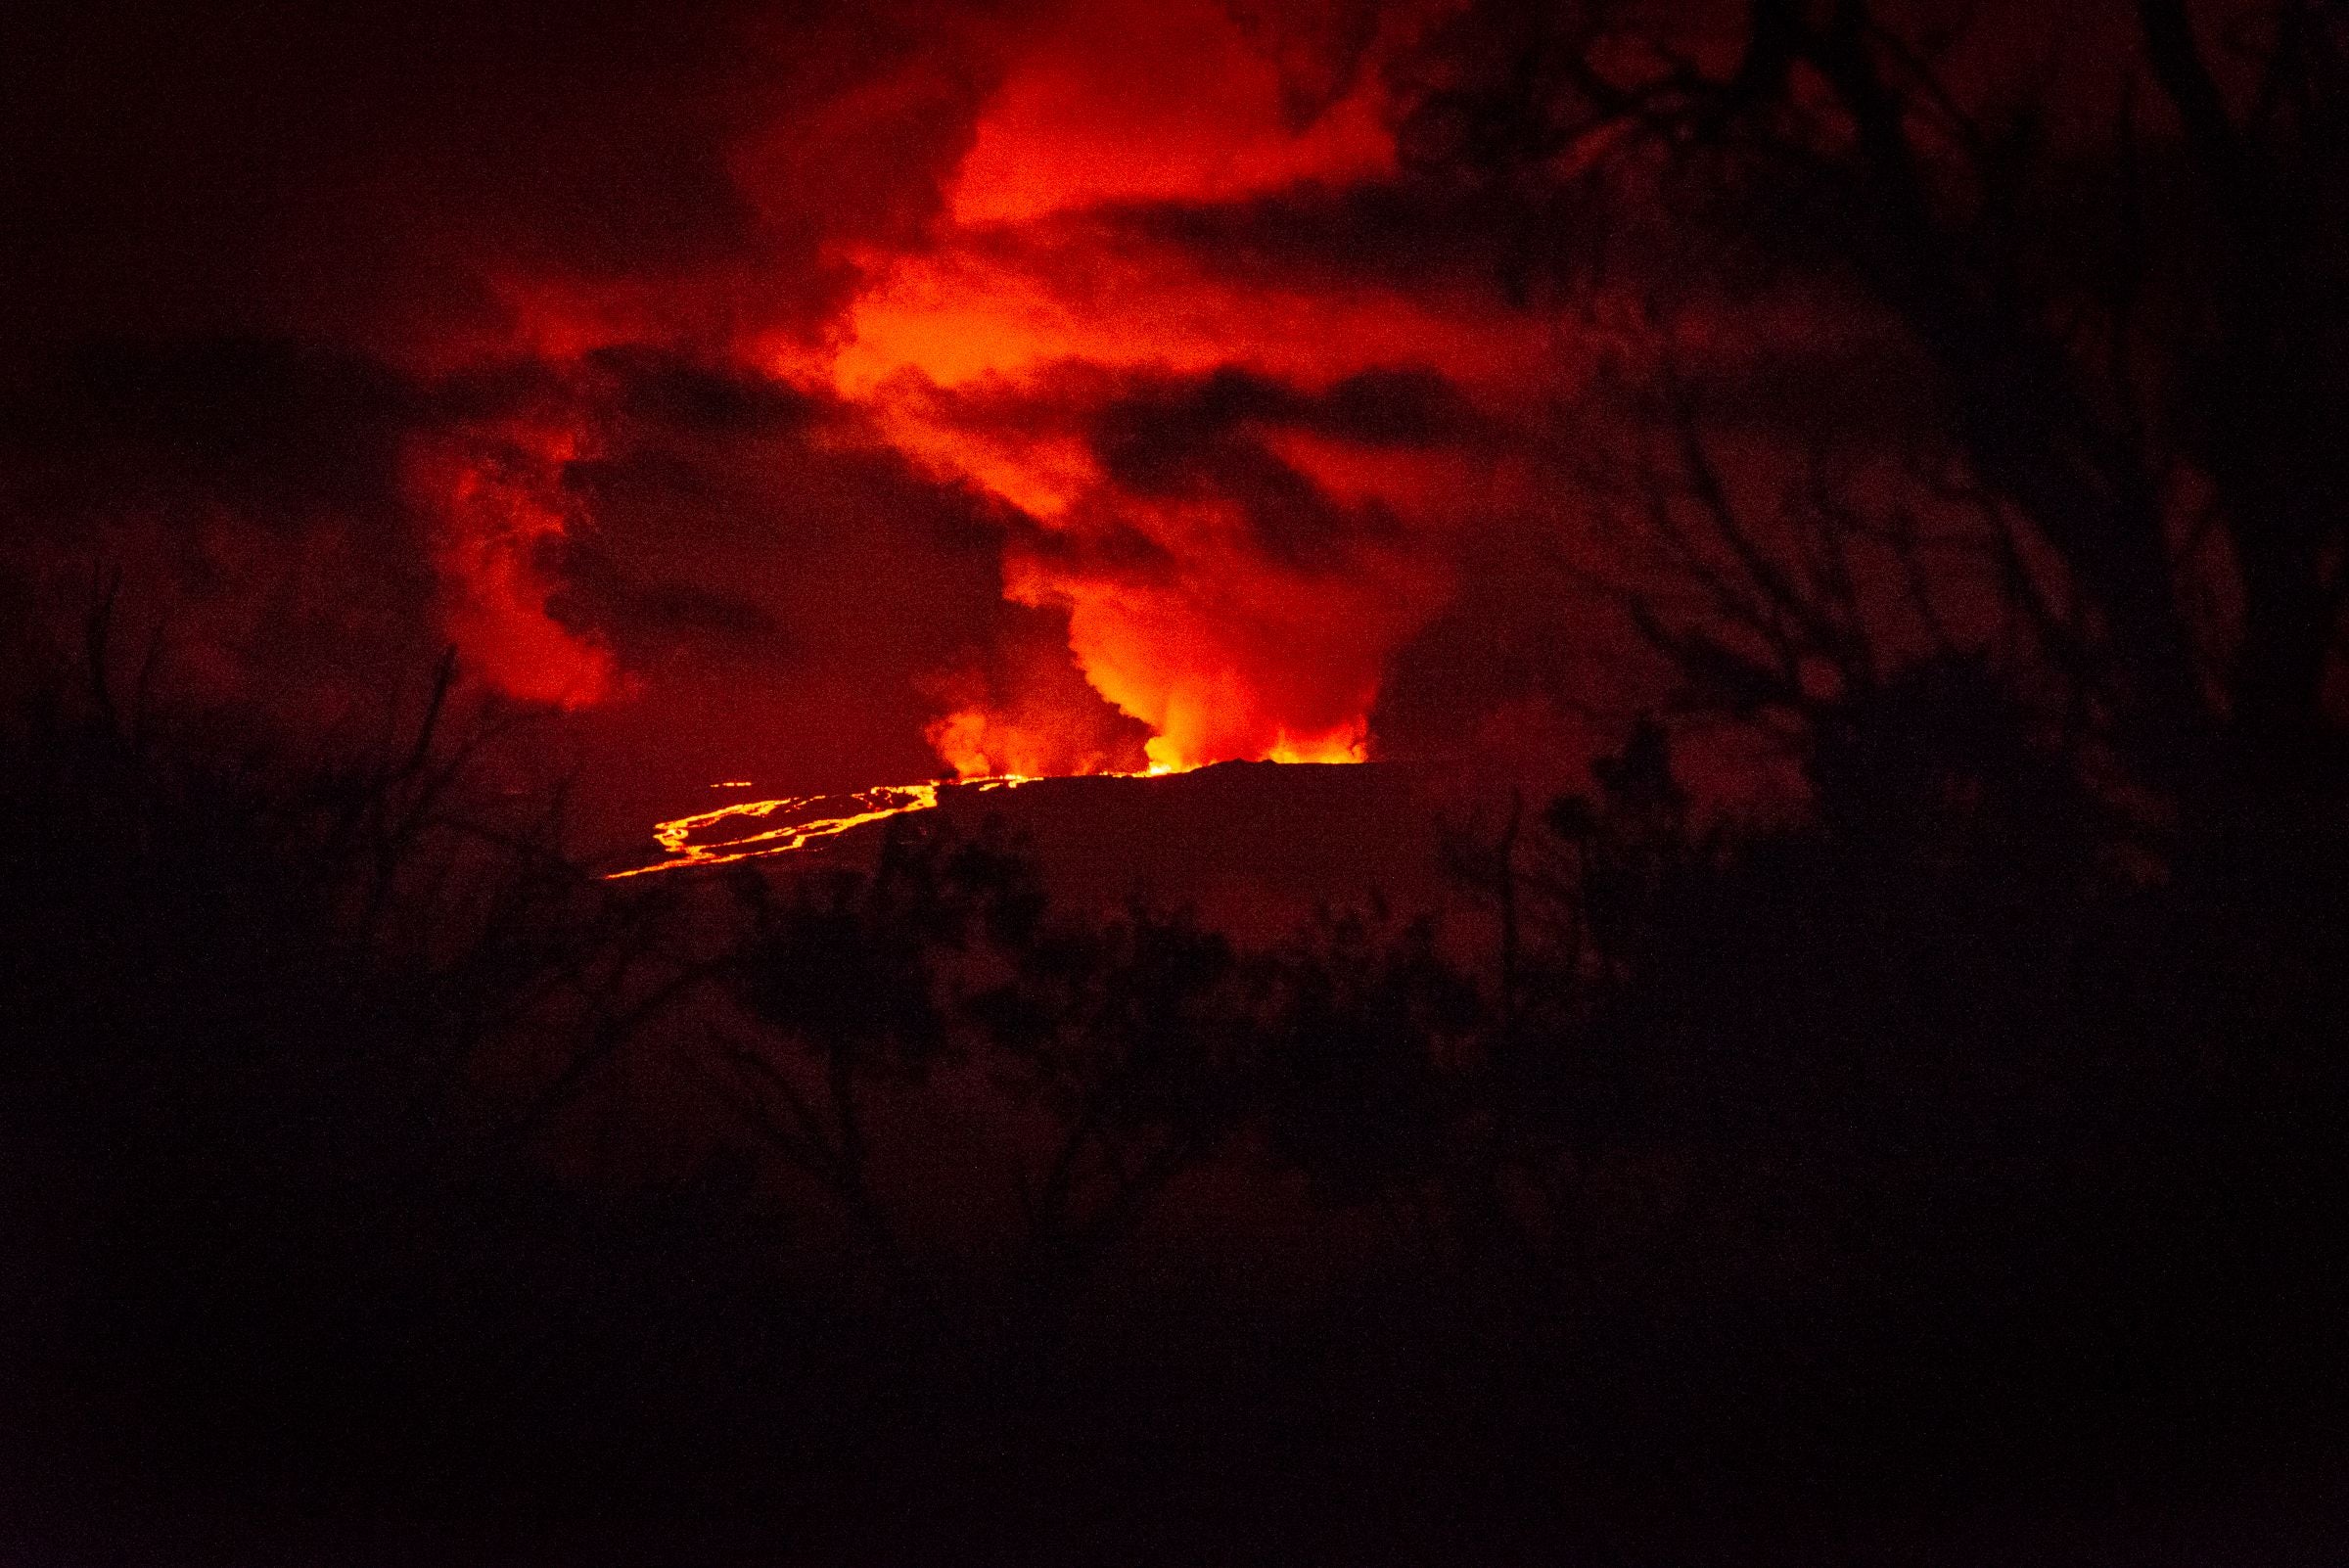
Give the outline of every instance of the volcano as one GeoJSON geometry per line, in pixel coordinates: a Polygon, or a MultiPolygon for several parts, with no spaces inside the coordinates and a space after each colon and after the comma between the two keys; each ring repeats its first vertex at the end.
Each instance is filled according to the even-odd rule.
{"type": "Polygon", "coordinates": [[[1133,902],[1193,909],[1202,920],[1236,936],[1268,938],[1322,909],[1379,905],[1409,913],[1438,908],[1446,899],[1440,847],[1464,814],[1457,795],[1432,770],[1405,763],[1307,763],[1229,761],[1178,773],[993,779],[890,786],[839,795],[741,801],[661,825],[657,835],[664,853],[622,867],[614,875],[694,874],[703,869],[753,860],[778,874],[866,866],[893,830],[998,836],[1032,857],[1056,906],[1103,911],[1133,902]]]}

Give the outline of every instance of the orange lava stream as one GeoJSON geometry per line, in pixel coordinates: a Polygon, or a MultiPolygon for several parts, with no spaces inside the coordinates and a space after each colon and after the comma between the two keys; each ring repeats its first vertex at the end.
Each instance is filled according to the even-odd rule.
{"type": "MultiPolygon", "coordinates": [[[[606,873],[605,880],[621,880],[654,873],[720,865],[794,853],[866,824],[938,807],[944,792],[1007,790],[1056,777],[1151,778],[1191,771],[1208,763],[1155,758],[1145,769],[1129,771],[1108,769],[1050,774],[967,772],[958,778],[898,785],[875,786],[843,794],[819,794],[739,802],[658,823],[653,834],[664,857],[642,865],[606,873]],[[706,830],[735,818],[764,820],[780,813],[789,818],[783,825],[712,842],[702,840],[706,830]],[[806,816],[800,814],[836,800],[855,807],[833,815],[806,816]]],[[[1265,759],[1276,762],[1361,763],[1367,750],[1359,738],[1322,738],[1298,744],[1283,734],[1265,759]]],[[[748,780],[725,780],[711,784],[712,789],[748,788],[748,780]]]]}
{"type": "MultiPolygon", "coordinates": [[[[654,873],[714,866],[793,853],[865,824],[937,807],[943,791],[957,789],[997,790],[1039,781],[1036,775],[1004,774],[946,781],[874,787],[842,796],[811,795],[737,803],[657,824],[654,835],[666,857],[641,866],[606,873],[609,881],[654,873]],[[845,813],[790,821],[784,825],[712,843],[694,841],[705,830],[732,818],[766,819],[780,812],[791,815],[833,800],[843,800],[858,808],[845,813]]],[[[1153,767],[1148,774],[1122,774],[1106,776],[1149,776],[1171,770],[1153,767]]]]}

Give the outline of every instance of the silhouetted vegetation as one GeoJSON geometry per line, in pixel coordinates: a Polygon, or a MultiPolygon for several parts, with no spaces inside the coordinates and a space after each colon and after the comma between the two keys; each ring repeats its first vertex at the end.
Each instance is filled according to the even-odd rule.
{"type": "Polygon", "coordinates": [[[1772,828],[1708,821],[1675,775],[1666,731],[1644,726],[1574,796],[1462,856],[1461,872],[1510,911],[1492,964],[1448,961],[1431,929],[1360,912],[1262,951],[1144,908],[1105,920],[1057,912],[1009,846],[898,829],[869,868],[757,869],[651,890],[577,870],[498,786],[493,726],[450,718],[444,681],[399,743],[299,763],[224,746],[219,727],[126,715],[108,681],[54,682],[8,726],[9,864],[9,1339],[20,1515],[115,1543],[148,1529],[235,1555],[302,1518],[404,1520],[443,1545],[520,1531],[529,1556],[774,1548],[879,1562],[941,1549],[1088,1561],[1099,1540],[1148,1541],[1148,1560],[1300,1552],[1399,1558],[1660,1535],[1699,1557],[1820,1520],[1954,1518],[1983,1507],[2108,1508],[2116,1487],[2236,1485],[2335,1451],[2339,1408],[2341,1008],[2349,999],[2349,853],[2339,835],[2169,834],[2152,853],[1979,664],[1921,665],[1824,716],[1807,755],[1812,810],[1772,828]]]}
{"type": "Polygon", "coordinates": [[[1625,345],[1609,393],[1582,408],[1580,497],[1621,526],[1597,581],[1716,710],[1795,718],[1860,696],[1921,655],[1978,657],[2074,746],[2097,745],[2181,810],[2272,808],[2297,791],[2337,792],[2346,508],[2342,173],[2349,167],[2349,34],[2326,0],[2203,6],[2154,0],[2083,18],[2085,40],[2026,39],[2029,13],[1895,0],[1535,3],[1483,0],[1447,22],[1419,61],[1404,150],[1427,175],[1493,192],[1523,215],[1523,276],[1625,345]],[[1802,323],[1795,342],[1723,317],[1775,309],[1802,323]],[[1820,378],[1807,391],[1756,382],[1773,360],[1820,378]]]}

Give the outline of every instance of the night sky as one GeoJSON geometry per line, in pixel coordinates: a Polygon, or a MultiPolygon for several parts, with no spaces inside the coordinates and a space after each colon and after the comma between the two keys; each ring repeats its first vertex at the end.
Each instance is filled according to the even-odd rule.
{"type": "MultiPolygon", "coordinates": [[[[1861,444],[1901,415],[1910,383],[1894,348],[1800,277],[1694,282],[1640,263],[1641,223],[1587,228],[1426,156],[1444,130],[1409,118],[1457,9],[1317,0],[1082,5],[548,5],[503,0],[346,14],[303,6],[21,12],[7,67],[5,523],[12,582],[33,604],[71,606],[116,570],[135,623],[162,625],[181,688],[305,725],[356,723],[449,642],[472,685],[560,714],[559,742],[615,834],[727,778],[803,791],[981,772],[1069,773],[1232,759],[1475,758],[1501,772],[1575,754],[1614,670],[1572,572],[1606,547],[1558,485],[1594,444],[1611,360],[1668,294],[1682,373],[1710,381],[1764,448],[1801,424],[1861,444]]],[[[1732,13],[1683,12],[1697,47],[1734,46],[1732,13]]]]}

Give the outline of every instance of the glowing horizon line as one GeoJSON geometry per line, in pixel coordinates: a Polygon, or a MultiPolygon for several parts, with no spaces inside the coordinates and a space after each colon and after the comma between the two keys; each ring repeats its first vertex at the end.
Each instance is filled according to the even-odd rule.
{"type": "MultiPolygon", "coordinates": [[[[1154,777],[1186,770],[1156,762],[1143,772],[1054,775],[993,774],[908,784],[873,786],[844,793],[850,801],[898,798],[842,816],[817,818],[709,846],[690,842],[696,831],[732,817],[764,818],[779,810],[802,808],[835,797],[828,793],[741,802],[656,824],[653,836],[665,857],[643,865],[606,873],[604,880],[620,880],[657,872],[719,865],[788,853],[868,823],[936,808],[943,791],[964,787],[982,791],[1010,788],[1054,777],[1154,777]]],[[[748,787],[749,781],[730,781],[711,787],[748,787]]]]}
{"type": "MultiPolygon", "coordinates": [[[[980,775],[735,803],[657,823],[653,835],[663,856],[645,864],[605,873],[603,880],[622,880],[654,873],[721,865],[794,853],[865,824],[937,808],[944,791],[966,788],[984,792],[1061,778],[1154,778],[1199,770],[1210,763],[1175,763],[1154,761],[1142,770],[1033,775],[1013,773],[980,775]],[[785,809],[800,809],[836,797],[868,804],[868,808],[838,816],[821,817],[710,845],[690,842],[697,831],[733,817],[763,818],[785,809]]],[[[1284,739],[1265,761],[1286,762],[1315,760],[1297,756],[1284,739]]],[[[751,780],[726,780],[711,784],[714,789],[753,787],[751,780]]],[[[1346,760],[1358,763],[1367,760],[1357,754],[1346,760]]]]}

